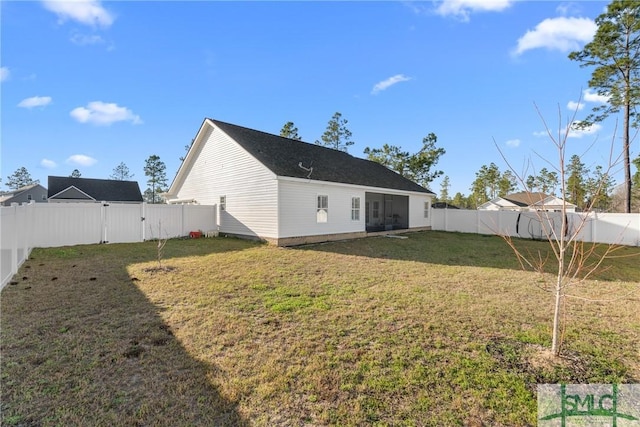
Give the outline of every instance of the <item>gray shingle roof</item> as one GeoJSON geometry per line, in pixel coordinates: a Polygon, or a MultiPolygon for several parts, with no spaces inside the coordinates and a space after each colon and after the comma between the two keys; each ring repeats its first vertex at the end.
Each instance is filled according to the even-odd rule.
{"type": "MultiPolygon", "coordinates": [[[[128,181],[96,179],[48,176],[48,197],[50,198],[71,187],[75,187],[93,198],[97,201],[122,202],[142,202],[143,200],[138,183],[135,181],[128,181]]],[[[54,198],[60,200],[65,200],[64,194],[54,198]]]]}
{"type": "Polygon", "coordinates": [[[504,196],[503,199],[511,202],[518,206],[524,207],[532,205],[538,202],[543,200],[549,196],[545,194],[540,192],[526,192],[522,192],[514,193],[504,196]]]}
{"type": "Polygon", "coordinates": [[[279,176],[308,179],[373,187],[427,193],[434,194],[429,190],[375,162],[354,157],[345,152],[278,136],[271,134],[211,119],[210,120],[232,138],[248,152],[275,174],[279,176]],[[309,169],[313,168],[311,172],[302,168],[309,169]]]}

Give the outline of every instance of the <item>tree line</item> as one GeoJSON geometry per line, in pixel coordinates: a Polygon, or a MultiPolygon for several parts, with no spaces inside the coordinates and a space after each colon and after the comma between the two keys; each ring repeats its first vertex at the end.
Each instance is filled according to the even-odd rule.
{"type": "MultiPolygon", "coordinates": [[[[166,172],[166,164],[156,155],[151,155],[145,162],[144,170],[147,180],[148,188],[144,191],[143,196],[144,200],[150,203],[163,203],[162,193],[168,190],[166,172]]],[[[39,184],[39,180],[34,180],[26,167],[21,167],[9,175],[5,184],[10,190],[16,190],[23,187],[35,184],[39,184]]],[[[113,180],[119,180],[124,181],[133,179],[134,175],[125,163],[121,162],[113,170],[109,178],[113,180]]],[[[81,174],[78,169],[74,169],[69,176],[72,178],[80,178],[81,174]]]]}
{"type": "MultiPolygon", "coordinates": [[[[476,209],[481,205],[497,197],[504,197],[516,191],[525,191],[533,193],[543,193],[549,196],[557,196],[575,205],[581,210],[593,209],[600,211],[622,211],[624,200],[614,179],[605,171],[605,167],[597,164],[592,170],[583,163],[579,155],[572,155],[564,168],[566,179],[564,194],[562,194],[558,172],[543,168],[535,174],[528,175],[524,181],[524,189],[510,169],[500,171],[499,167],[493,162],[489,165],[483,165],[475,174],[475,179],[471,186],[469,195],[458,192],[451,196],[449,192],[451,185],[448,175],[444,177],[440,185],[440,190],[437,200],[465,209],[476,209]]],[[[632,195],[632,209],[640,209],[640,155],[632,162],[637,170],[632,177],[634,191],[632,195]]]]}
{"type": "MultiPolygon", "coordinates": [[[[596,166],[592,171],[583,164],[579,156],[573,154],[568,164],[564,165],[567,178],[565,194],[558,194],[559,181],[558,172],[543,168],[535,174],[527,176],[523,190],[561,197],[583,210],[588,206],[602,211],[619,210],[615,205],[616,199],[614,192],[615,182],[604,170],[603,166],[596,166]]],[[[413,154],[397,145],[384,144],[379,148],[366,147],[363,152],[369,160],[376,162],[427,188],[436,179],[445,173],[436,168],[438,161],[446,152],[444,148],[437,146],[438,137],[433,133],[429,133],[422,139],[422,148],[413,154]]],[[[460,208],[477,209],[480,205],[497,197],[503,197],[519,189],[518,180],[510,170],[501,171],[494,162],[488,165],[482,165],[476,173],[476,179],[472,182],[469,196],[459,192],[452,196],[448,193],[451,186],[449,177],[445,175],[440,185],[440,192],[435,200],[448,203],[460,208]]],[[[147,178],[147,187],[143,194],[144,200],[150,203],[164,203],[161,194],[168,190],[165,163],[156,155],[152,155],[147,158],[143,169],[147,178]]],[[[353,145],[352,132],[347,128],[348,121],[337,111],[329,121],[325,131],[315,143],[330,148],[347,152],[349,146],[353,145]]],[[[21,167],[7,178],[6,186],[11,189],[15,189],[39,182],[32,179],[26,167],[21,167]]],[[[633,186],[632,200],[634,208],[640,206],[640,155],[633,162],[637,170],[632,178],[633,186]]],[[[131,180],[134,176],[125,163],[122,162],[114,168],[109,178],[116,180],[131,180]]],[[[292,121],[284,123],[279,136],[296,140],[301,140],[298,129],[292,121]]],[[[79,170],[75,168],[69,177],[81,177],[79,170]]],[[[185,146],[185,152],[189,150],[194,141],[185,146]]],[[[186,154],[180,160],[185,160],[186,154]]]]}

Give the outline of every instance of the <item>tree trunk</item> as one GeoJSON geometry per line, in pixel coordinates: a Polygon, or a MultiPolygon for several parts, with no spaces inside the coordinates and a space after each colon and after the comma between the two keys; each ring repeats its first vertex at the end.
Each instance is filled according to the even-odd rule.
{"type": "Polygon", "coordinates": [[[624,159],[624,163],[623,165],[625,178],[624,187],[625,202],[624,207],[624,213],[631,213],[631,181],[630,158],[630,143],[629,139],[630,117],[631,106],[628,97],[625,105],[624,118],[623,151],[624,159]]]}
{"type": "Polygon", "coordinates": [[[559,272],[558,274],[554,292],[555,301],[554,306],[553,326],[552,335],[552,341],[551,350],[554,355],[559,355],[560,350],[559,346],[560,314],[562,295],[562,274],[559,272]]]}

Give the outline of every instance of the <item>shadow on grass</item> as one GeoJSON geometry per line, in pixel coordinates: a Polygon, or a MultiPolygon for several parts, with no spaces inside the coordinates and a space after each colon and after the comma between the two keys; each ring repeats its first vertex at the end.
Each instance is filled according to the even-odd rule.
{"type": "MultiPolygon", "coordinates": [[[[296,247],[295,250],[310,250],[373,258],[420,262],[452,266],[497,268],[518,270],[522,269],[513,251],[500,236],[434,231],[423,231],[394,236],[382,236],[296,247]]],[[[615,258],[606,259],[593,279],[606,280],[638,281],[637,266],[640,261],[640,248],[623,247],[615,253],[615,258]]],[[[514,244],[522,251],[536,257],[549,258],[545,267],[547,272],[553,273],[557,265],[549,242],[524,239],[514,239],[514,244]]]]}
{"type": "MultiPolygon", "coordinates": [[[[136,287],[136,278],[128,276],[127,266],[132,263],[152,261],[158,257],[154,241],[140,244],[80,246],[33,251],[32,256],[22,267],[12,283],[2,291],[1,307],[2,385],[2,425],[162,425],[243,426],[249,423],[238,413],[237,403],[225,398],[213,384],[223,375],[216,366],[194,359],[176,338],[172,330],[164,321],[158,308],[136,287]]],[[[243,250],[256,244],[234,240],[204,239],[200,241],[170,241],[165,248],[165,258],[169,264],[171,258],[243,250]]]]}

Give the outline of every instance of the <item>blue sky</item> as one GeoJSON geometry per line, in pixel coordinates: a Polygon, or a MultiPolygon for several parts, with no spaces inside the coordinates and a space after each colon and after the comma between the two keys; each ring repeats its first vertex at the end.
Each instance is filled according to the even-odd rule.
{"type": "MultiPolygon", "coordinates": [[[[68,176],[76,167],[85,178],[108,178],[120,161],[126,163],[143,191],[147,185],[142,166],[152,153],[165,162],[170,183],[189,144],[205,116],[276,134],[288,120],[294,122],[305,142],[318,140],[335,111],[347,119],[355,143],[348,151],[362,158],[364,149],[389,143],[415,153],[421,146],[422,138],[432,131],[438,136],[438,146],[447,150],[438,165],[451,180],[450,196],[457,192],[467,194],[479,168],[494,161],[503,171],[507,168],[494,142],[519,171],[530,157],[536,168],[549,167],[538,155],[557,163],[555,150],[546,136],[534,102],[554,132],[565,126],[581,101],[578,120],[601,100],[586,88],[591,71],[568,59],[567,54],[591,40],[596,28],[593,20],[606,8],[607,2],[585,2],[452,0],[415,2],[227,2],[79,1],[67,2],[5,1],[1,3],[1,180],[23,166],[46,187],[47,175],[68,176]]],[[[621,149],[613,118],[587,131],[571,135],[567,154],[581,154],[587,166],[606,165],[613,140],[616,153],[621,149]]],[[[440,178],[431,184],[432,191],[440,193],[440,178]]],[[[634,140],[632,158],[637,155],[639,146],[634,140]]]]}

